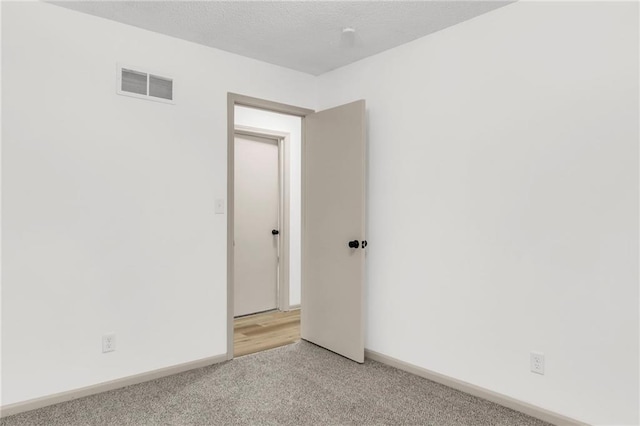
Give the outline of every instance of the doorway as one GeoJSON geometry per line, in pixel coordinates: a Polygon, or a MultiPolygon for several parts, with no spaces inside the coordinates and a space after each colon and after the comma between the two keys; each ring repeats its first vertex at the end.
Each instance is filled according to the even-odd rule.
{"type": "Polygon", "coordinates": [[[234,202],[234,231],[233,346],[234,356],[239,356],[295,342],[300,339],[300,317],[301,175],[301,151],[302,123],[299,117],[236,104],[234,108],[234,202]]]}
{"type": "MultiPolygon", "coordinates": [[[[365,100],[360,100],[318,112],[312,110],[235,94],[228,93],[228,137],[227,280],[228,286],[227,359],[234,359],[234,287],[235,273],[234,232],[235,146],[236,106],[298,118],[301,124],[300,155],[300,237],[300,311],[299,329],[301,338],[359,363],[364,362],[364,265],[367,243],[365,239],[366,135],[366,119],[365,100]]],[[[265,324],[253,324],[248,326],[252,333],[265,324]]],[[[290,275],[290,285],[295,279],[290,275]]],[[[290,262],[290,266],[296,266],[296,262],[290,262]]]]}

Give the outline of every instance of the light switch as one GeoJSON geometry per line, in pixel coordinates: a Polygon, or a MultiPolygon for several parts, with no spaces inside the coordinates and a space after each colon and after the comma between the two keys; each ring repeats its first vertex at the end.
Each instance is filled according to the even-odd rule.
{"type": "Polygon", "coordinates": [[[225,199],[216,199],[215,202],[215,214],[223,214],[225,213],[224,200],[225,199]]]}

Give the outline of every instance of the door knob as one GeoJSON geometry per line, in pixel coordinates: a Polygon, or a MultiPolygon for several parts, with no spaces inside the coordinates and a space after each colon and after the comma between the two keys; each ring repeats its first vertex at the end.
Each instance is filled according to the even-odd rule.
{"type": "Polygon", "coordinates": [[[349,241],[348,246],[351,248],[359,248],[360,244],[358,240],[352,240],[354,241],[349,241]]]}
{"type": "Polygon", "coordinates": [[[274,229],[271,231],[272,235],[278,235],[279,233],[279,231],[275,229],[274,229]]]}

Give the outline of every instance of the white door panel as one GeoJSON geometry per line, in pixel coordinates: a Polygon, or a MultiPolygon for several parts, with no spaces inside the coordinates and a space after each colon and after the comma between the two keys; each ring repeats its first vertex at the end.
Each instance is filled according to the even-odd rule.
{"type": "Polygon", "coordinates": [[[358,101],[346,105],[307,115],[304,124],[305,132],[303,162],[303,246],[301,336],[305,339],[358,362],[364,362],[364,264],[365,252],[362,247],[365,234],[365,101],[358,101]],[[348,244],[352,240],[357,241],[360,248],[350,248],[348,244]]]}
{"type": "Polygon", "coordinates": [[[279,158],[278,145],[276,141],[248,136],[235,135],[235,157],[234,174],[235,190],[234,232],[235,236],[234,257],[234,317],[277,308],[278,236],[272,235],[272,230],[278,229],[279,201],[279,158]]]}

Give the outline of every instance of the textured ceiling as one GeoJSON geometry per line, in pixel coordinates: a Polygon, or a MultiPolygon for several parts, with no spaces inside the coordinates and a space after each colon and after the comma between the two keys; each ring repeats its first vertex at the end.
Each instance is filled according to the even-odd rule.
{"type": "Polygon", "coordinates": [[[337,68],[469,19],[510,3],[502,1],[361,1],[112,1],[54,1],[57,5],[212,47],[315,75],[337,68]],[[343,27],[352,27],[357,31],[353,34],[342,34],[343,27]]]}

